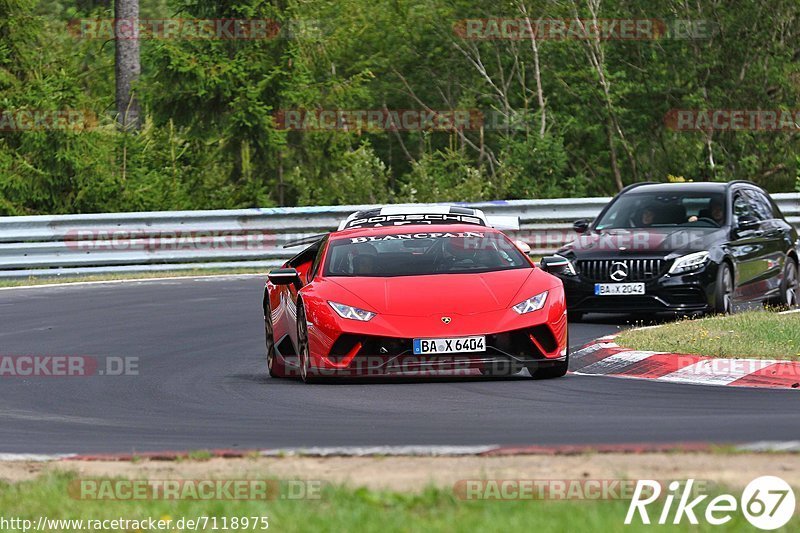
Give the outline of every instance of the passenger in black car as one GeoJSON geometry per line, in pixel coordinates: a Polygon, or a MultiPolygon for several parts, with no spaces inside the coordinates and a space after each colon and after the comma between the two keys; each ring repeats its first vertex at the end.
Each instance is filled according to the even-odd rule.
{"type": "Polygon", "coordinates": [[[641,227],[648,227],[652,225],[655,220],[655,211],[652,207],[648,206],[643,208],[638,218],[639,224],[637,224],[641,227]]]}

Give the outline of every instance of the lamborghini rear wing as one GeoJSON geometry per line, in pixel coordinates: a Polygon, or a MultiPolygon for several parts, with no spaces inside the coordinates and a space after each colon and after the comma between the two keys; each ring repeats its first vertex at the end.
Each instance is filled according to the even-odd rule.
{"type": "Polygon", "coordinates": [[[497,229],[503,230],[520,231],[520,221],[518,216],[502,215],[491,215],[486,217],[488,225],[497,229]]]}
{"type": "Polygon", "coordinates": [[[479,209],[460,206],[437,205],[431,206],[407,205],[394,205],[385,207],[356,212],[352,214],[339,225],[338,230],[357,228],[391,226],[399,226],[413,224],[429,224],[433,225],[450,224],[471,224],[481,226],[495,227],[499,229],[519,229],[519,222],[518,217],[506,216],[496,216],[488,217],[479,209]]]}

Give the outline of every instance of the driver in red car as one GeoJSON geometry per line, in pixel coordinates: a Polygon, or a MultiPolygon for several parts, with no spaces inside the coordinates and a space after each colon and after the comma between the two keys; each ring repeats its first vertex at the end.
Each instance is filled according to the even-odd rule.
{"type": "Polygon", "coordinates": [[[378,253],[374,246],[366,244],[359,251],[358,255],[355,255],[352,260],[354,275],[370,275],[375,274],[376,270],[377,255],[378,253]]]}

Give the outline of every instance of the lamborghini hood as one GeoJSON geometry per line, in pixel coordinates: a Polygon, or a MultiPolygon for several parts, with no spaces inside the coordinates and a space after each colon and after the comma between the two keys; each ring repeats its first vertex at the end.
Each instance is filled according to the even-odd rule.
{"type": "Polygon", "coordinates": [[[326,279],[349,292],[365,303],[373,310],[384,315],[413,316],[427,316],[434,313],[457,313],[461,315],[469,315],[496,311],[509,308],[518,302],[550,288],[557,281],[539,269],[526,268],[473,274],[444,274],[420,276],[376,277],[331,277],[326,279]]]}

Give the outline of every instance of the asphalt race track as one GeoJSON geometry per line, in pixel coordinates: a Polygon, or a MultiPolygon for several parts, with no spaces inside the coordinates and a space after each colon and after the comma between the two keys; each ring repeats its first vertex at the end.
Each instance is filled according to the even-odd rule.
{"type": "MultiPolygon", "coordinates": [[[[795,391],[767,390],[689,385],[573,375],[551,381],[534,381],[526,377],[493,380],[465,378],[309,386],[298,381],[269,379],[266,374],[261,305],[263,281],[256,277],[158,281],[6,290],[0,291],[0,355],[81,355],[103,357],[138,357],[139,375],[75,377],[0,377],[0,453],[76,453],[313,446],[433,444],[566,444],[781,440],[797,439],[800,435],[800,395],[795,391]]],[[[603,317],[570,327],[573,347],[618,329],[624,320],[603,317]]]]}

